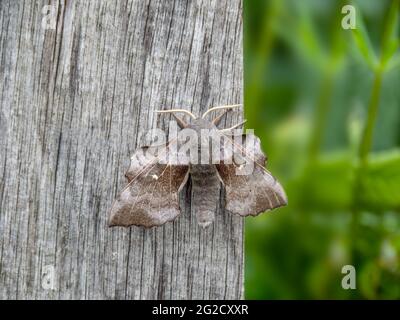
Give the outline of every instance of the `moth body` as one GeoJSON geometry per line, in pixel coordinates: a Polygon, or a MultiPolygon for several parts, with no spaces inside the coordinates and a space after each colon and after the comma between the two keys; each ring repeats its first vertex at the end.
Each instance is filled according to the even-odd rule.
{"type": "Polygon", "coordinates": [[[215,165],[190,165],[189,170],[190,178],[192,183],[191,196],[191,212],[195,215],[200,226],[205,227],[213,222],[215,213],[217,211],[220,197],[221,183],[215,165]]]}
{"type": "Polygon", "coordinates": [[[228,211],[241,216],[255,216],[261,213],[287,204],[286,194],[278,181],[264,168],[266,157],[262,151],[259,138],[251,134],[234,134],[231,130],[242,125],[242,122],[230,128],[218,129],[217,126],[223,114],[211,121],[204,119],[209,112],[221,109],[231,109],[239,105],[210,108],[200,119],[196,117],[191,113],[182,109],[167,110],[159,111],[164,113],[183,112],[192,116],[192,122],[188,125],[174,114],[178,124],[182,129],[190,129],[187,138],[195,138],[190,142],[196,142],[194,156],[190,158],[177,156],[182,154],[180,148],[183,142],[178,139],[174,139],[159,147],[157,152],[153,153],[154,146],[140,147],[131,158],[131,165],[125,175],[129,182],[115,201],[110,213],[109,226],[128,226],[135,225],[147,227],[159,226],[174,219],[180,214],[179,193],[191,178],[191,213],[195,215],[200,226],[205,227],[212,223],[220,202],[220,196],[224,197],[224,206],[220,212],[228,211]],[[215,141],[225,141],[215,147],[215,141]],[[165,163],[162,159],[174,159],[165,163]]]}
{"type": "Polygon", "coordinates": [[[200,118],[195,120],[186,127],[193,130],[194,130],[198,139],[197,144],[199,158],[202,152],[206,155],[199,165],[200,159],[195,163],[191,163],[189,166],[189,173],[192,184],[191,195],[191,212],[195,215],[200,226],[205,227],[209,225],[213,222],[219,201],[221,188],[221,184],[216,167],[212,162],[211,142],[207,133],[211,133],[211,135],[219,135],[217,127],[211,122],[200,118]]]}

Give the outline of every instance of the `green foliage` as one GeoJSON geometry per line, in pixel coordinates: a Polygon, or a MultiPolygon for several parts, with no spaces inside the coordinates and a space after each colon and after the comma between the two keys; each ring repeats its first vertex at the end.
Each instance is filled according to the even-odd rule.
{"type": "Polygon", "coordinates": [[[304,170],[304,174],[301,180],[295,185],[300,191],[300,205],[304,210],[311,209],[316,209],[326,211],[349,210],[352,204],[353,178],[353,173],[351,160],[345,156],[341,156],[327,155],[324,160],[320,160],[304,170]],[[309,196],[311,193],[312,197],[309,196]]]}
{"type": "Polygon", "coordinates": [[[357,18],[357,28],[352,30],[354,37],[354,43],[359,51],[360,56],[363,60],[370,68],[372,70],[374,70],[378,64],[376,55],[371,42],[368,35],[363,19],[359,12],[360,12],[359,8],[356,12],[358,13],[357,18]]]}
{"type": "Polygon", "coordinates": [[[400,151],[393,151],[381,155],[377,155],[369,161],[368,167],[362,173],[358,199],[359,201],[358,206],[366,210],[373,210],[377,212],[382,212],[390,210],[400,211],[400,151]]]}
{"type": "Polygon", "coordinates": [[[246,226],[246,297],[259,299],[332,298],[400,299],[400,121],[395,120],[400,114],[400,47],[399,0],[363,0],[353,1],[357,11],[356,30],[341,29],[341,7],[349,3],[338,0],[289,0],[245,1],[245,109],[249,124],[261,138],[263,146],[269,157],[268,169],[283,183],[288,194],[289,206],[248,220],[246,226]],[[341,267],[347,264],[355,265],[357,272],[357,290],[344,290],[341,286],[341,267]]]}

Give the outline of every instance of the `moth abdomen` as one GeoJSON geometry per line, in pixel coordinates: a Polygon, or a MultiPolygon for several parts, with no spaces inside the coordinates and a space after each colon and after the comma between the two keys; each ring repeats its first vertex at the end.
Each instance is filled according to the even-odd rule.
{"type": "Polygon", "coordinates": [[[220,192],[221,185],[215,166],[209,165],[194,165],[190,167],[190,174],[192,185],[192,192],[191,196],[192,212],[195,215],[200,226],[205,227],[212,223],[219,204],[220,192]]]}

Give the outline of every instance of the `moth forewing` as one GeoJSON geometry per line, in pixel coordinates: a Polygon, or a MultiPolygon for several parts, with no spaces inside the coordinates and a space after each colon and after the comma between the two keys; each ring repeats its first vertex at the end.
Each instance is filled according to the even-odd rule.
{"type": "Polygon", "coordinates": [[[233,142],[232,140],[228,138],[228,136],[224,134],[222,134],[220,135],[221,139],[221,152],[220,150],[221,158],[221,163],[226,164],[233,164],[233,157],[234,153],[233,142]]]}
{"type": "MultiPolygon", "coordinates": [[[[234,145],[235,149],[234,156],[234,163],[236,164],[235,175],[249,175],[253,173],[254,169],[254,160],[247,156],[248,152],[254,147],[254,142],[252,139],[248,139],[244,138],[242,133],[242,135],[234,135],[234,145]]],[[[245,137],[248,137],[247,133],[245,137]]]]}
{"type": "Polygon", "coordinates": [[[153,147],[142,147],[137,150],[131,160],[131,166],[127,173],[129,182],[117,198],[112,207],[109,219],[109,226],[126,226],[135,225],[147,227],[157,226],[163,224],[176,218],[180,212],[178,198],[178,194],[182,184],[186,183],[188,170],[188,161],[174,164],[166,163],[161,163],[161,156],[166,154],[166,159],[169,159],[168,154],[176,141],[171,141],[167,146],[153,147]],[[157,149],[156,154],[150,151],[155,149],[157,149]]]}

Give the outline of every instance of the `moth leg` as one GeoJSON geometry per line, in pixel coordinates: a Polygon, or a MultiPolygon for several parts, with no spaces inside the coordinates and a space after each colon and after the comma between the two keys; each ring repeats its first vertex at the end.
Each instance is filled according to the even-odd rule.
{"type": "Polygon", "coordinates": [[[218,125],[222,119],[224,115],[228,113],[228,112],[232,110],[233,109],[227,109],[229,110],[225,110],[222,114],[218,116],[214,119],[213,118],[212,122],[215,126],[219,126],[218,125]]]}
{"type": "Polygon", "coordinates": [[[189,170],[186,173],[186,174],[181,184],[178,189],[178,193],[180,193],[187,183],[188,180],[190,175],[189,170]]]}
{"type": "Polygon", "coordinates": [[[179,127],[182,129],[187,127],[187,123],[183,120],[177,116],[173,113],[172,114],[174,117],[179,127]]]}
{"type": "Polygon", "coordinates": [[[246,120],[244,120],[244,121],[233,126],[232,127],[220,130],[220,132],[227,132],[232,130],[241,126],[248,121],[246,120]]]}

